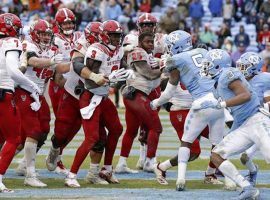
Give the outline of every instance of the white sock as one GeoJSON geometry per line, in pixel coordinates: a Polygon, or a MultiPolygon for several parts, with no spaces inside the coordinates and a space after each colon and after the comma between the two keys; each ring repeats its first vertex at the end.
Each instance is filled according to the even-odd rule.
{"type": "Polygon", "coordinates": [[[186,169],[187,167],[187,163],[189,159],[190,155],[190,149],[186,147],[180,147],[178,153],[178,180],[185,180],[186,169]]]}
{"type": "Polygon", "coordinates": [[[246,163],[245,165],[247,168],[251,173],[256,171],[257,169],[255,165],[251,159],[249,159],[246,163]]]}
{"type": "Polygon", "coordinates": [[[245,152],[250,160],[251,159],[252,159],[256,153],[257,151],[257,147],[258,146],[254,145],[253,146],[246,150],[245,152]]]}
{"type": "Polygon", "coordinates": [[[208,165],[206,172],[206,175],[210,175],[215,174],[216,170],[216,168],[213,168],[208,165]]]}
{"type": "Polygon", "coordinates": [[[112,165],[104,165],[104,168],[109,171],[112,171],[112,165]]]}
{"type": "Polygon", "coordinates": [[[99,170],[99,164],[90,163],[90,171],[94,173],[94,174],[98,174],[99,170]]]}
{"type": "Polygon", "coordinates": [[[166,171],[172,167],[171,162],[170,164],[170,160],[167,160],[159,164],[159,168],[164,171],[166,171]]]}
{"type": "Polygon", "coordinates": [[[126,165],[127,163],[126,162],[127,158],[122,156],[120,156],[119,160],[119,164],[122,165],[126,165]]]}
{"type": "Polygon", "coordinates": [[[250,183],[241,175],[239,173],[235,166],[229,161],[227,160],[225,160],[219,167],[218,169],[226,176],[230,178],[232,180],[242,188],[248,186],[250,186],[250,183]]]}
{"type": "Polygon", "coordinates": [[[147,145],[140,145],[140,149],[139,158],[141,160],[145,160],[146,158],[146,151],[145,146],[147,145]]]}
{"type": "Polygon", "coordinates": [[[36,156],[37,144],[32,142],[25,142],[25,148],[24,146],[25,156],[27,171],[27,176],[31,176],[35,174],[35,162],[36,156]]]}
{"type": "Polygon", "coordinates": [[[0,174],[0,183],[2,183],[3,176],[4,175],[0,174]]]}

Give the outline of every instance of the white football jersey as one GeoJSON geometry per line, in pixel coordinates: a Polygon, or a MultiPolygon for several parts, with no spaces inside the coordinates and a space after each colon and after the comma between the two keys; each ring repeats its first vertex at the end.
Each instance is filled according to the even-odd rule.
{"type": "MultiPolygon", "coordinates": [[[[8,51],[17,50],[20,52],[22,52],[22,45],[19,39],[11,37],[6,38],[0,39],[0,88],[7,89],[14,91],[14,82],[8,73],[6,62],[6,52],[8,51]]],[[[15,58],[13,59],[18,59],[19,61],[19,58],[15,58]]]]}
{"type": "MultiPolygon", "coordinates": [[[[45,88],[48,81],[53,75],[54,73],[54,69],[48,68],[39,68],[28,66],[26,72],[25,71],[25,76],[27,77],[35,83],[36,83],[43,93],[44,93],[45,88]]],[[[53,47],[47,48],[46,50],[42,50],[36,43],[31,40],[27,41],[24,41],[23,44],[24,50],[30,52],[35,52],[38,56],[39,58],[43,58],[50,59],[55,55],[57,54],[57,48],[53,47]]],[[[27,88],[24,88],[22,85],[21,87],[27,90],[27,88]]]]}
{"type": "MultiPolygon", "coordinates": [[[[101,61],[101,65],[99,69],[99,73],[103,74],[108,77],[111,73],[112,71],[117,70],[120,68],[121,60],[123,56],[123,50],[122,46],[119,50],[115,51],[112,55],[112,51],[108,49],[105,45],[98,43],[93,43],[87,50],[85,57],[85,65],[86,63],[87,58],[90,58],[94,60],[101,61]]],[[[93,93],[97,95],[106,96],[108,95],[109,90],[109,86],[101,86],[97,88],[91,89],[90,88],[86,81],[86,88],[87,88],[93,93]]]]}
{"type": "MultiPolygon", "coordinates": [[[[149,95],[152,90],[156,88],[160,85],[160,78],[158,78],[154,80],[150,80],[146,79],[143,75],[137,72],[136,69],[133,69],[136,76],[136,78],[127,80],[127,85],[132,86],[141,91],[149,95]]],[[[143,49],[139,47],[135,47],[134,50],[127,54],[127,64],[133,68],[132,65],[134,62],[141,61],[145,61],[148,63],[148,67],[152,69],[151,67],[150,60],[153,59],[154,59],[152,54],[147,54],[147,52],[143,49]]]]}
{"type": "Polygon", "coordinates": [[[179,110],[190,109],[193,101],[191,94],[186,90],[182,89],[180,84],[179,84],[176,90],[174,95],[173,96],[169,101],[170,102],[174,105],[171,106],[171,110],[174,111],[179,110]]]}

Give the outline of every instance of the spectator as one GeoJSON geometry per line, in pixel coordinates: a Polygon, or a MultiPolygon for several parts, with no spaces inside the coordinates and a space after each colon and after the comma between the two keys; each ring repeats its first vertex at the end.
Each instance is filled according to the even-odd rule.
{"type": "Polygon", "coordinates": [[[188,2],[185,0],[179,0],[179,2],[177,6],[178,16],[179,14],[180,19],[186,19],[186,16],[187,18],[189,14],[188,9],[188,2]]]}
{"type": "Polygon", "coordinates": [[[137,14],[134,13],[134,11],[131,7],[131,4],[127,4],[124,9],[123,11],[123,15],[120,15],[118,18],[119,23],[121,24],[124,30],[125,34],[127,34],[131,29],[135,28],[135,24],[133,23],[132,18],[133,17],[137,14]]]}
{"type": "Polygon", "coordinates": [[[231,0],[226,0],[226,2],[223,7],[223,14],[224,22],[228,24],[230,27],[231,25],[231,18],[232,20],[234,10],[233,5],[232,6],[231,0]]]}
{"type": "Polygon", "coordinates": [[[38,16],[41,9],[41,5],[40,1],[36,0],[29,0],[28,3],[28,8],[30,12],[29,11],[28,19],[29,21],[30,17],[32,17],[34,15],[38,14],[38,16]]]}
{"type": "Polygon", "coordinates": [[[256,31],[259,32],[263,30],[263,26],[265,23],[265,22],[264,18],[260,17],[259,18],[259,19],[257,23],[256,24],[256,31]]]}
{"type": "Polygon", "coordinates": [[[109,0],[109,4],[106,9],[106,11],[107,19],[112,20],[117,20],[120,15],[122,15],[122,10],[119,4],[117,4],[116,0],[109,0]]]}
{"type": "Polygon", "coordinates": [[[139,10],[141,11],[139,12],[143,12],[150,13],[151,11],[151,5],[149,0],[142,0],[139,10]]]}
{"type": "Polygon", "coordinates": [[[220,48],[222,45],[224,41],[224,39],[228,37],[229,36],[231,36],[231,32],[229,26],[225,23],[224,23],[221,28],[219,32],[218,33],[218,47],[220,48]]]}
{"type": "Polygon", "coordinates": [[[189,12],[190,16],[192,19],[193,28],[194,27],[200,27],[201,25],[201,19],[204,15],[204,11],[203,6],[200,1],[201,0],[192,0],[194,1],[190,4],[189,8],[189,12]]]}
{"type": "Polygon", "coordinates": [[[234,42],[237,47],[241,44],[239,43],[244,44],[245,47],[248,47],[250,43],[249,35],[245,33],[245,30],[243,25],[241,25],[239,29],[239,33],[235,36],[235,38],[234,42]]]}
{"type": "Polygon", "coordinates": [[[205,24],[204,31],[200,32],[199,34],[199,38],[201,42],[206,44],[209,47],[216,48],[217,46],[217,36],[212,32],[210,28],[210,24],[205,24]]]}
{"type": "Polygon", "coordinates": [[[270,58],[270,42],[268,42],[267,41],[266,46],[264,50],[260,52],[261,57],[265,60],[265,59],[270,58]]]}
{"type": "Polygon", "coordinates": [[[235,68],[235,64],[236,62],[241,56],[243,54],[246,52],[246,46],[244,42],[240,42],[238,45],[238,46],[236,51],[232,53],[231,57],[233,61],[233,65],[235,68]]]}
{"type": "Polygon", "coordinates": [[[262,68],[263,73],[264,72],[268,72],[269,74],[270,70],[270,57],[266,57],[268,58],[265,58],[263,67],[262,68]]]}
{"type": "Polygon", "coordinates": [[[87,22],[87,23],[90,22],[97,21],[101,21],[101,15],[100,10],[96,6],[94,1],[90,1],[88,4],[87,8],[82,12],[82,21],[87,22]]]}
{"type": "Polygon", "coordinates": [[[264,2],[263,3],[260,8],[260,12],[263,13],[264,13],[266,19],[267,18],[270,16],[270,0],[268,0],[264,2]]]}
{"type": "Polygon", "coordinates": [[[250,24],[257,24],[257,23],[259,19],[257,15],[257,13],[255,9],[251,10],[251,11],[250,15],[247,15],[247,23],[250,24]]]}
{"type": "Polygon", "coordinates": [[[263,30],[259,32],[258,37],[259,48],[261,49],[261,50],[265,48],[266,43],[270,42],[270,35],[269,26],[268,24],[264,24],[263,26],[263,30]]]}
{"type": "Polygon", "coordinates": [[[208,7],[213,17],[221,17],[222,15],[223,0],[209,0],[209,2],[208,7]]]}
{"type": "Polygon", "coordinates": [[[176,11],[173,7],[169,7],[166,12],[166,14],[161,17],[160,20],[159,24],[161,28],[162,29],[167,33],[171,33],[173,31],[178,30],[179,26],[179,17],[176,11]]]}
{"type": "Polygon", "coordinates": [[[232,52],[236,51],[235,46],[234,46],[232,37],[226,37],[221,47],[221,49],[226,50],[231,56],[232,52]]]}

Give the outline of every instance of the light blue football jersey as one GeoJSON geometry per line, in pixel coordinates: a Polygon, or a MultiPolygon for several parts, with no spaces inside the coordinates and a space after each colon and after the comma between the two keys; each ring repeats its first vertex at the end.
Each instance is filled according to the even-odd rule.
{"type": "Polygon", "coordinates": [[[227,100],[233,98],[235,95],[232,90],[229,89],[229,84],[234,81],[237,80],[241,80],[242,82],[247,88],[251,94],[251,99],[247,102],[238,106],[230,107],[231,113],[234,119],[234,123],[232,129],[238,128],[238,127],[242,125],[245,120],[259,111],[260,103],[259,98],[243,75],[239,70],[235,68],[230,67],[228,68],[224,68],[218,80],[217,89],[218,94],[223,100],[227,100]]]}
{"type": "Polygon", "coordinates": [[[210,79],[201,77],[200,72],[201,62],[203,58],[207,52],[207,50],[201,48],[197,48],[192,50],[180,53],[173,56],[167,60],[165,69],[166,71],[170,71],[174,69],[178,69],[180,73],[180,81],[186,88],[192,96],[194,100],[199,98],[210,92],[212,92],[214,88],[214,81],[210,79]]]}
{"type": "Polygon", "coordinates": [[[261,104],[261,106],[264,102],[264,92],[267,92],[265,91],[270,90],[270,73],[264,72],[263,73],[259,73],[259,74],[254,76],[251,80],[248,81],[251,86],[253,89],[257,94],[261,104]]]}

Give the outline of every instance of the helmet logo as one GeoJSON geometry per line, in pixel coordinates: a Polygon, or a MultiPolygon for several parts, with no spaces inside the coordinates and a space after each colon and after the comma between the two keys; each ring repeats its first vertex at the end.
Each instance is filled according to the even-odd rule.
{"type": "Polygon", "coordinates": [[[11,25],[13,25],[12,21],[12,17],[8,16],[9,17],[4,17],[5,23],[7,25],[13,26],[11,25]]]}
{"type": "Polygon", "coordinates": [[[212,51],[209,53],[209,57],[210,57],[212,61],[219,59],[223,58],[222,57],[222,52],[217,50],[218,51],[212,51]]]}
{"type": "Polygon", "coordinates": [[[251,55],[248,59],[250,63],[254,64],[258,64],[260,60],[260,58],[256,55],[251,55]]]}
{"type": "Polygon", "coordinates": [[[176,34],[172,33],[174,34],[170,34],[168,37],[168,41],[173,44],[175,44],[179,39],[180,41],[180,35],[175,33],[176,34]]]}

